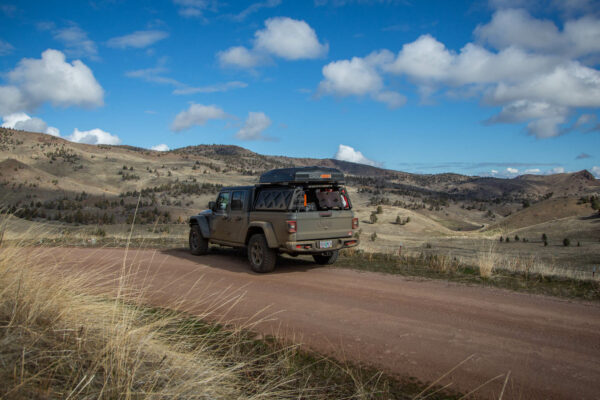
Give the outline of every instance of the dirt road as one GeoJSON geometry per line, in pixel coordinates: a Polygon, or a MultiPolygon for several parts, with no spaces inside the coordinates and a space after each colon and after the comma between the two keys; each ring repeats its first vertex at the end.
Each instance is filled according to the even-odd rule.
{"type": "MultiPolygon", "coordinates": [[[[195,257],[182,250],[155,251],[144,250],[128,252],[126,269],[133,268],[132,282],[146,291],[148,301],[156,305],[181,308],[200,314],[211,308],[213,317],[244,323],[260,321],[252,328],[259,332],[293,338],[311,349],[343,359],[367,363],[393,374],[415,377],[423,381],[433,381],[467,358],[471,358],[443,380],[443,384],[452,382],[452,388],[466,392],[495,377],[499,377],[476,393],[479,398],[498,398],[506,373],[510,371],[510,379],[504,398],[536,399],[600,399],[600,305],[480,287],[471,287],[437,281],[410,280],[403,277],[316,266],[303,260],[284,259],[273,274],[261,275],[251,273],[244,257],[231,253],[195,257]]],[[[48,255],[77,270],[103,271],[102,276],[110,276],[106,271],[117,274],[122,270],[125,251],[120,249],[53,249],[48,255]]]]}

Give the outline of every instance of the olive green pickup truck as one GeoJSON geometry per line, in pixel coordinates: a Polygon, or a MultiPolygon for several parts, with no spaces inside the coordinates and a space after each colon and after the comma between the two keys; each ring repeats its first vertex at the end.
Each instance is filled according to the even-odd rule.
{"type": "Polygon", "coordinates": [[[191,217],[189,221],[190,227],[189,244],[191,253],[195,255],[207,254],[210,243],[232,247],[247,248],[248,258],[254,272],[269,272],[273,270],[279,253],[286,253],[294,256],[302,254],[311,255],[317,264],[332,264],[337,260],[339,250],[356,246],[359,242],[354,233],[358,226],[358,219],[354,215],[350,199],[345,188],[343,175],[338,169],[318,167],[274,169],[260,176],[258,185],[222,188],[216,200],[209,203],[209,209],[191,217]]]}

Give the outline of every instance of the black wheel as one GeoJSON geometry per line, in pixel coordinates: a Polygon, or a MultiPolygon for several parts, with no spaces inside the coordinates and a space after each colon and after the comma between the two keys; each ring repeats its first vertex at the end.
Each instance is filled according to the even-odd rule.
{"type": "Polygon", "coordinates": [[[202,237],[200,230],[198,225],[192,225],[190,229],[189,240],[189,245],[191,254],[196,255],[205,255],[208,251],[208,241],[202,237]]]}
{"type": "Polygon", "coordinates": [[[322,253],[320,254],[314,254],[313,256],[315,263],[322,265],[329,265],[334,264],[338,257],[338,252],[339,251],[335,250],[334,251],[322,253]]]}
{"type": "Polygon", "coordinates": [[[252,270],[259,273],[265,273],[273,271],[276,262],[277,256],[276,250],[269,248],[265,236],[262,234],[254,234],[250,239],[248,245],[248,257],[252,270]]]}

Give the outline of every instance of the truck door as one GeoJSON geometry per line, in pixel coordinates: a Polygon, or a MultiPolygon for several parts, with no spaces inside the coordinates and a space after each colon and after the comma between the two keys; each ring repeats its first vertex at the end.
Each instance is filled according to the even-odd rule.
{"type": "Polygon", "coordinates": [[[244,241],[248,226],[247,209],[249,194],[248,190],[243,190],[239,191],[233,191],[232,194],[230,209],[230,217],[228,222],[230,225],[230,237],[229,241],[237,243],[243,243],[244,241]]]}
{"type": "Polygon", "coordinates": [[[211,239],[230,241],[229,236],[230,236],[229,229],[230,228],[229,221],[229,212],[231,192],[227,191],[220,192],[216,202],[216,209],[213,217],[211,229],[211,239]]]}

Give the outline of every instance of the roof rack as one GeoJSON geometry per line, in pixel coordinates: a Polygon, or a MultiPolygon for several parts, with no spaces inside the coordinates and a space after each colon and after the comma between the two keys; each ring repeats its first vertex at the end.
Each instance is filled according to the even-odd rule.
{"type": "Polygon", "coordinates": [[[260,176],[259,183],[264,185],[273,184],[315,183],[344,183],[345,181],[344,174],[337,169],[333,168],[314,166],[302,167],[276,169],[266,172],[260,176]]]}

